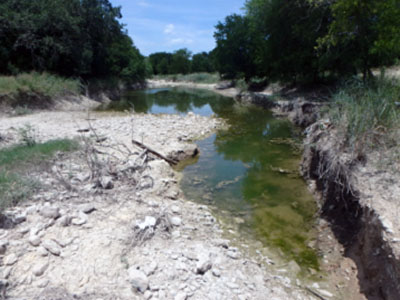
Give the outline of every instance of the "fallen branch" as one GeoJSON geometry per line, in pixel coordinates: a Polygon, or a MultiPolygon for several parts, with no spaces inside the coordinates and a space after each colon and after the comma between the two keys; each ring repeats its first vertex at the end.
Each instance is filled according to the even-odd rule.
{"type": "Polygon", "coordinates": [[[307,291],[313,295],[314,296],[318,298],[319,299],[323,300],[327,300],[327,299],[323,297],[316,292],[309,288],[310,287],[305,287],[306,291],[307,291]]]}
{"type": "Polygon", "coordinates": [[[137,141],[132,139],[132,143],[135,145],[139,146],[141,148],[146,150],[150,153],[151,153],[159,158],[163,159],[171,165],[177,165],[178,162],[174,160],[172,160],[159,153],[145,145],[137,141]]]}

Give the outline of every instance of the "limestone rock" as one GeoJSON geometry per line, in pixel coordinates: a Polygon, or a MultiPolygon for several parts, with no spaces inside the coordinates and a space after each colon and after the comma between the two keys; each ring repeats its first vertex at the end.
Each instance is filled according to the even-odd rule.
{"type": "Polygon", "coordinates": [[[206,272],[212,268],[212,264],[210,260],[207,259],[203,259],[199,261],[196,266],[196,274],[204,275],[206,272]]]}
{"type": "Polygon", "coordinates": [[[36,247],[40,245],[41,241],[40,237],[36,235],[31,235],[28,239],[29,242],[32,246],[36,247]]]}
{"type": "Polygon", "coordinates": [[[3,263],[8,266],[13,265],[18,261],[18,257],[13,253],[10,254],[5,257],[4,256],[3,263]]]}
{"type": "Polygon", "coordinates": [[[61,249],[60,247],[55,241],[51,240],[46,240],[42,242],[42,246],[46,249],[51,253],[54,255],[59,256],[61,253],[61,249]]]}
{"type": "Polygon", "coordinates": [[[143,293],[148,289],[149,285],[149,280],[147,276],[141,271],[136,269],[136,267],[132,267],[128,270],[129,276],[129,281],[133,288],[138,291],[142,293],[143,293]]]}
{"type": "Polygon", "coordinates": [[[172,217],[171,220],[171,224],[175,226],[179,226],[183,223],[182,222],[181,218],[177,217],[172,217]]]}
{"type": "Polygon", "coordinates": [[[5,253],[7,249],[7,247],[9,243],[7,240],[0,240],[0,254],[5,254],[5,253]]]}
{"type": "Polygon", "coordinates": [[[64,215],[60,217],[58,222],[61,226],[66,227],[70,225],[71,224],[71,220],[72,220],[71,216],[65,215],[64,215]]]}
{"type": "Polygon", "coordinates": [[[88,204],[84,204],[79,207],[79,210],[86,214],[89,214],[96,210],[96,207],[92,204],[90,203],[86,203],[88,204]]]}
{"type": "Polygon", "coordinates": [[[38,277],[44,274],[44,273],[47,269],[48,267],[48,263],[43,263],[45,264],[41,263],[43,264],[38,264],[33,267],[32,272],[34,275],[38,277]]]}
{"type": "Polygon", "coordinates": [[[114,186],[112,177],[108,176],[105,176],[100,179],[100,184],[103,189],[113,189],[114,186]]]}
{"type": "Polygon", "coordinates": [[[44,206],[40,211],[40,215],[44,217],[52,219],[56,219],[60,217],[61,215],[58,207],[46,206],[44,206]]]}
{"type": "Polygon", "coordinates": [[[80,226],[86,224],[88,220],[88,216],[84,213],[80,211],[78,214],[78,216],[73,218],[71,222],[73,225],[80,226]]]}

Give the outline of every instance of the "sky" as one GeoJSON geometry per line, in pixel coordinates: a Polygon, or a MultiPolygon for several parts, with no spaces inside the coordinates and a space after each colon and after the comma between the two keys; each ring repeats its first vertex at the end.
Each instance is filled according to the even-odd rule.
{"type": "Polygon", "coordinates": [[[235,13],[241,14],[245,0],[133,0],[109,0],[115,6],[121,6],[123,17],[121,21],[126,27],[136,46],[142,54],[147,56],[152,53],[161,51],[170,52],[183,48],[187,48],[194,53],[212,50],[215,46],[215,41],[213,37],[214,28],[218,21],[223,21],[226,16],[235,13]]]}

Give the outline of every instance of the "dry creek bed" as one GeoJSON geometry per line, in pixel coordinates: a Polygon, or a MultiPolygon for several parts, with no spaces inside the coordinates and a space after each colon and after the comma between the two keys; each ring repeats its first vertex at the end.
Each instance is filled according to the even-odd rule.
{"type": "MultiPolygon", "coordinates": [[[[180,174],[172,169],[165,161],[153,157],[130,143],[132,138],[145,144],[171,158],[180,159],[193,155],[197,149],[190,141],[210,134],[223,124],[220,120],[189,114],[185,116],[101,113],[65,112],[41,112],[26,116],[1,118],[0,131],[5,138],[1,147],[18,142],[17,129],[28,123],[35,130],[37,139],[41,141],[60,138],[85,138],[84,149],[72,154],[59,154],[48,167],[39,166],[28,174],[41,182],[42,190],[19,206],[6,211],[5,227],[0,230],[0,289],[7,299],[94,299],[98,300],[127,299],[318,299],[300,286],[299,280],[291,276],[290,269],[278,268],[260,251],[250,256],[249,245],[237,242],[240,238],[231,231],[228,239],[222,223],[213,215],[208,207],[188,201],[178,186],[180,174]]],[[[311,288],[328,299],[338,299],[321,284],[315,283],[311,288]]]]}

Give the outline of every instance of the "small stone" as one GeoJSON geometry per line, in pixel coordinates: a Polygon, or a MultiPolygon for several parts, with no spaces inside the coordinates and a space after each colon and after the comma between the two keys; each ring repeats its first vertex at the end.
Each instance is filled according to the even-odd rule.
{"type": "Polygon", "coordinates": [[[49,284],[49,280],[45,279],[41,280],[37,282],[37,287],[40,288],[44,288],[49,284]]]}
{"type": "Polygon", "coordinates": [[[44,217],[52,219],[56,219],[60,217],[61,216],[59,208],[57,207],[45,205],[45,207],[44,205],[40,211],[40,215],[44,217]]]}
{"type": "Polygon", "coordinates": [[[128,271],[129,275],[129,281],[133,288],[138,291],[142,293],[143,293],[148,289],[149,285],[149,280],[147,276],[141,271],[136,269],[135,267],[131,267],[128,271]]]}
{"type": "Polygon", "coordinates": [[[54,241],[52,240],[45,240],[44,242],[43,240],[42,246],[46,249],[51,253],[56,256],[59,256],[61,254],[61,250],[60,246],[54,241]]]}
{"type": "Polygon", "coordinates": [[[31,245],[35,247],[39,246],[41,242],[41,240],[39,236],[35,235],[31,235],[28,240],[31,245]]]}
{"type": "Polygon", "coordinates": [[[108,176],[105,176],[100,179],[101,188],[102,187],[104,189],[113,189],[114,186],[112,177],[108,176]]]}
{"type": "Polygon", "coordinates": [[[233,259],[238,259],[240,256],[238,252],[234,251],[228,251],[227,254],[227,256],[233,259]]]}
{"type": "Polygon", "coordinates": [[[186,300],[188,296],[187,295],[187,294],[183,292],[179,292],[174,298],[174,300],[186,300]]]}
{"type": "Polygon", "coordinates": [[[86,214],[89,214],[96,210],[96,207],[92,204],[90,203],[86,203],[88,204],[84,204],[79,207],[79,210],[86,214]]]}
{"type": "Polygon", "coordinates": [[[7,249],[7,247],[9,243],[7,240],[0,240],[0,254],[5,254],[5,253],[7,249]]]}
{"type": "Polygon", "coordinates": [[[136,226],[140,229],[143,230],[150,227],[154,227],[156,224],[156,218],[155,218],[151,216],[146,216],[144,221],[142,222],[136,222],[136,226]]]}
{"type": "Polygon", "coordinates": [[[80,211],[78,214],[78,217],[76,217],[72,218],[71,222],[73,225],[80,226],[86,224],[88,220],[88,216],[84,213],[80,211]]]}
{"type": "Polygon", "coordinates": [[[60,225],[64,227],[66,227],[70,225],[71,223],[71,219],[73,218],[69,217],[71,216],[65,215],[61,217],[60,217],[58,222],[59,222],[60,225]]]}
{"type": "Polygon", "coordinates": [[[215,277],[220,277],[221,275],[221,273],[219,269],[213,268],[212,273],[215,277]]]}
{"type": "Polygon", "coordinates": [[[20,214],[13,216],[12,221],[12,222],[17,225],[22,223],[26,221],[26,215],[24,214],[20,214]]]}
{"type": "Polygon", "coordinates": [[[9,275],[10,276],[12,269],[12,267],[5,267],[2,273],[3,277],[3,278],[8,279],[9,275]]]}
{"type": "Polygon", "coordinates": [[[201,260],[197,263],[196,268],[196,274],[204,275],[206,272],[212,268],[212,264],[210,260],[206,259],[207,260],[201,260]]]}
{"type": "Polygon", "coordinates": [[[239,285],[236,284],[232,282],[227,282],[225,283],[228,288],[233,289],[239,289],[239,285]]]}
{"type": "Polygon", "coordinates": [[[4,258],[3,262],[5,263],[3,264],[9,266],[14,264],[18,261],[18,257],[13,253],[10,254],[4,258]]]}
{"type": "Polygon", "coordinates": [[[180,217],[172,217],[171,220],[171,224],[174,226],[180,226],[182,223],[182,221],[180,217]]]}
{"type": "Polygon", "coordinates": [[[38,254],[43,257],[48,256],[48,251],[43,247],[41,246],[37,248],[38,254]]]}
{"type": "Polygon", "coordinates": [[[146,276],[150,276],[154,274],[158,267],[158,266],[157,262],[153,261],[149,264],[151,265],[146,265],[143,269],[144,272],[146,276]]]}
{"type": "Polygon", "coordinates": [[[152,294],[148,289],[144,294],[144,298],[147,300],[152,298],[153,295],[152,294]]]}
{"type": "Polygon", "coordinates": [[[26,234],[30,231],[30,227],[26,226],[28,227],[21,228],[18,232],[24,235],[26,234]]]}
{"type": "Polygon", "coordinates": [[[33,267],[32,272],[34,275],[38,277],[44,274],[44,273],[47,269],[48,267],[48,263],[43,263],[45,264],[38,264],[33,267]]]}
{"type": "Polygon", "coordinates": [[[176,205],[172,205],[170,208],[171,212],[177,214],[179,214],[181,211],[180,207],[176,205]]]}

